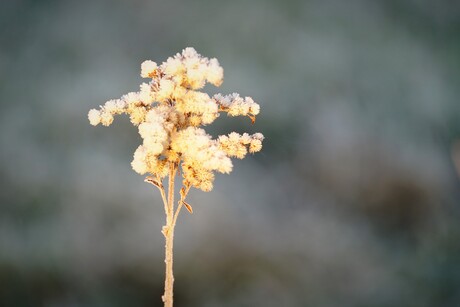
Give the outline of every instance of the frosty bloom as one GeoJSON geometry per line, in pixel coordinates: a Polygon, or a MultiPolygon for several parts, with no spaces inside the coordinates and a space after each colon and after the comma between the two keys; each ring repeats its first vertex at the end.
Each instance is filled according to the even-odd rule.
{"type": "Polygon", "coordinates": [[[140,86],[140,92],[138,93],[139,99],[139,101],[143,103],[144,104],[151,104],[154,100],[155,98],[154,93],[152,90],[152,86],[151,84],[143,83],[140,86]]]}
{"type": "Polygon", "coordinates": [[[207,192],[213,188],[214,172],[230,173],[233,166],[230,157],[243,158],[248,154],[260,151],[262,147],[263,135],[259,133],[251,135],[247,133],[240,134],[235,132],[213,139],[200,126],[211,124],[223,112],[230,116],[248,116],[253,122],[260,111],[259,105],[250,97],[241,97],[236,93],[228,95],[217,94],[212,97],[205,93],[198,91],[208,82],[216,86],[222,85],[223,79],[223,70],[216,58],[209,59],[198,54],[194,48],[189,47],[159,65],[149,60],[141,63],[141,77],[150,78],[150,82],[142,83],[138,92],[131,92],[118,99],[107,101],[99,110],[93,109],[88,112],[88,119],[92,125],[100,124],[108,126],[113,122],[114,115],[127,114],[133,124],[137,127],[143,143],[136,149],[131,166],[140,175],[148,174],[161,179],[168,175],[170,169],[180,167],[184,186],[193,186],[207,192]]]}
{"type": "Polygon", "coordinates": [[[216,86],[220,86],[222,84],[223,80],[223,70],[219,63],[217,59],[214,58],[210,60],[209,65],[207,71],[207,78],[208,82],[216,86]]]}
{"type": "Polygon", "coordinates": [[[150,60],[146,60],[148,61],[144,61],[141,65],[141,76],[144,78],[152,77],[155,72],[155,71],[157,68],[157,64],[154,62],[150,60]]]}
{"type": "Polygon", "coordinates": [[[95,126],[99,124],[101,120],[101,118],[100,111],[99,111],[95,109],[91,109],[88,114],[88,118],[90,122],[90,124],[95,126]]]}
{"type": "Polygon", "coordinates": [[[167,99],[171,97],[174,91],[175,84],[173,81],[166,79],[159,79],[158,89],[156,93],[156,97],[159,102],[163,102],[168,100],[167,99]]]}
{"type": "Polygon", "coordinates": [[[122,95],[122,100],[128,105],[133,105],[138,102],[141,101],[140,98],[140,93],[136,92],[131,92],[127,94],[123,96],[122,95]]]}
{"type": "Polygon", "coordinates": [[[112,121],[113,123],[114,118],[112,114],[107,112],[101,112],[101,121],[102,125],[107,126],[111,125],[112,121]]]}
{"type": "Polygon", "coordinates": [[[228,135],[219,136],[218,141],[219,148],[225,152],[229,157],[235,157],[241,159],[245,157],[249,148],[249,152],[253,153],[261,150],[262,146],[263,136],[260,132],[253,135],[245,134],[241,135],[235,132],[233,132],[228,135]]]}
{"type": "Polygon", "coordinates": [[[221,111],[225,111],[230,116],[249,116],[252,120],[256,114],[257,116],[260,111],[259,105],[250,97],[246,97],[244,98],[240,97],[238,93],[234,93],[226,96],[220,95],[222,94],[217,94],[213,96],[213,100],[219,105],[221,111]]]}

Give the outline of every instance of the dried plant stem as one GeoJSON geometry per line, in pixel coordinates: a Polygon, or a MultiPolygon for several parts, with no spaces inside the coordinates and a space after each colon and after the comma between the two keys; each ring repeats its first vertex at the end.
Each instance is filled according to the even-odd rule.
{"type": "MultiPolygon", "coordinates": [[[[165,291],[163,297],[162,297],[165,307],[173,307],[173,285],[174,281],[173,270],[173,244],[175,223],[174,214],[174,186],[175,178],[177,167],[174,163],[170,163],[169,168],[170,168],[168,184],[168,194],[167,203],[165,203],[166,219],[166,224],[163,228],[163,234],[165,237],[165,262],[166,266],[165,279],[165,291]]],[[[165,201],[164,197],[162,201],[165,201]]]]}
{"type": "Polygon", "coordinates": [[[173,307],[173,285],[174,281],[173,270],[173,244],[174,228],[172,227],[167,230],[165,236],[166,241],[165,250],[166,248],[165,258],[166,268],[165,287],[165,291],[163,297],[162,297],[165,307],[173,307]]]}
{"type": "MultiPolygon", "coordinates": [[[[165,291],[162,297],[165,307],[173,307],[173,285],[174,281],[173,272],[173,247],[174,231],[179,212],[184,204],[190,208],[189,204],[185,203],[185,199],[191,187],[189,183],[184,184],[180,192],[180,199],[177,208],[174,208],[174,192],[175,178],[178,168],[178,164],[170,163],[169,168],[170,169],[168,183],[168,194],[166,197],[166,192],[161,180],[158,176],[155,178],[151,177],[147,177],[145,181],[154,185],[159,189],[164,203],[166,218],[166,225],[163,227],[162,232],[165,237],[165,262],[166,266],[165,281],[165,291]]],[[[189,210],[191,213],[191,209],[187,209],[189,210]]]]}

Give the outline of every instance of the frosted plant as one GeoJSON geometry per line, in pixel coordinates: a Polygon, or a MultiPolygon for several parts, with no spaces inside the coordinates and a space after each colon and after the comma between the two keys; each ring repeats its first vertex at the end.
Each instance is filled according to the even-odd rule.
{"type": "Polygon", "coordinates": [[[152,79],[147,83],[141,83],[139,92],[131,92],[117,99],[107,101],[100,109],[89,110],[88,117],[91,124],[109,126],[117,114],[128,114],[133,125],[137,126],[143,142],[136,150],[131,164],[133,169],[141,175],[147,174],[145,181],[154,185],[159,189],[164,205],[166,216],[166,224],[162,229],[166,244],[165,262],[166,266],[165,291],[162,298],[165,306],[173,306],[173,244],[174,230],[179,212],[183,206],[192,214],[192,206],[185,201],[190,189],[194,187],[207,192],[213,188],[214,172],[230,173],[232,169],[231,157],[244,158],[248,152],[253,153],[260,151],[264,137],[260,132],[250,135],[246,133],[240,134],[235,132],[212,139],[201,126],[210,124],[219,117],[221,112],[226,112],[230,116],[248,116],[253,123],[261,107],[249,97],[244,98],[235,93],[226,96],[218,94],[211,97],[207,94],[199,91],[208,82],[216,86],[222,85],[223,79],[223,70],[216,58],[210,59],[201,56],[190,46],[160,65],[152,61],[144,61],[141,66],[141,77],[152,79]],[[179,170],[182,180],[178,204],[174,205],[174,193],[175,177],[179,170]],[[168,177],[167,191],[162,183],[168,177]]]}

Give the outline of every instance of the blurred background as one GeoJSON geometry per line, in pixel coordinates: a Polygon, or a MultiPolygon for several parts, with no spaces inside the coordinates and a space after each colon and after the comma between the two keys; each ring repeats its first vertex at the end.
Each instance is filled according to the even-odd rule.
{"type": "Polygon", "coordinates": [[[7,0],[0,3],[0,306],[161,306],[164,277],[163,207],[158,191],[130,169],[131,156],[141,140],[127,118],[120,116],[110,128],[89,126],[87,111],[139,87],[140,63],[148,58],[160,63],[189,45],[205,56],[218,58],[225,71],[225,82],[220,88],[206,87],[207,92],[252,96],[262,107],[255,126],[246,118],[222,118],[206,129],[213,135],[231,132],[262,132],[266,137],[263,151],[242,161],[236,160],[232,174],[217,176],[213,192],[192,191],[189,199],[195,214],[181,213],[175,235],[175,303],[179,306],[460,306],[460,5],[459,1],[385,0],[197,1],[7,0]]]}

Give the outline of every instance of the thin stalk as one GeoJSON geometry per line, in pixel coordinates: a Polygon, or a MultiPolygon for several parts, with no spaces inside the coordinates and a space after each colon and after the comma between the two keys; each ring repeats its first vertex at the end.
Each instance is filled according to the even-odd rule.
{"type": "Polygon", "coordinates": [[[166,266],[165,279],[165,290],[163,297],[162,297],[165,307],[173,307],[173,285],[174,281],[173,270],[173,251],[174,229],[175,224],[174,221],[174,182],[177,169],[175,163],[170,163],[170,168],[168,184],[168,196],[166,208],[166,225],[163,229],[163,233],[165,237],[165,262],[166,266]]]}
{"type": "Polygon", "coordinates": [[[184,203],[186,197],[191,187],[191,185],[186,185],[188,186],[184,187],[184,191],[182,195],[181,193],[181,198],[180,200],[177,208],[173,218],[173,225],[175,225],[180,211],[184,203]]]}

